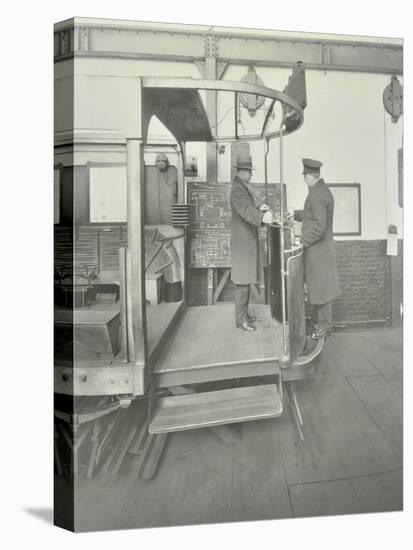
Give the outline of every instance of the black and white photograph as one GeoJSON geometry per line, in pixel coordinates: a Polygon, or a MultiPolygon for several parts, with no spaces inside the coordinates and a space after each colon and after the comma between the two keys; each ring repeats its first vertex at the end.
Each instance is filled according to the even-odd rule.
{"type": "Polygon", "coordinates": [[[80,531],[253,520],[402,510],[402,379],[403,45],[400,39],[296,33],[256,29],[76,18],[54,25],[55,114],[54,153],[55,212],[54,247],[55,306],[54,319],[55,379],[55,524],[80,531]]]}
{"type": "MultiPolygon", "coordinates": [[[[349,537],[353,520],[369,532],[388,521],[387,542],[397,522],[406,521],[405,418],[406,315],[406,232],[405,147],[406,36],[402,26],[392,26],[389,7],[389,26],[338,25],[318,7],[320,25],[292,21],[277,25],[276,6],[233,5],[245,16],[231,19],[230,9],[202,14],[162,9],[157,14],[117,10],[56,10],[56,17],[49,16],[49,84],[27,78],[28,89],[49,85],[49,173],[38,172],[30,161],[22,162],[26,138],[10,139],[20,151],[20,163],[8,158],[16,180],[29,176],[31,191],[19,183],[21,200],[50,237],[45,286],[37,283],[43,253],[36,254],[36,223],[15,210],[12,220],[25,224],[26,252],[14,242],[14,254],[22,255],[15,314],[9,319],[19,345],[9,341],[15,364],[21,354],[28,370],[24,391],[30,394],[18,439],[27,451],[18,453],[22,493],[33,453],[43,452],[28,442],[39,425],[49,443],[50,508],[28,503],[23,509],[28,521],[40,521],[62,537],[77,533],[75,541],[102,532],[135,537],[131,545],[161,528],[192,529],[192,548],[206,526],[244,529],[253,521],[256,542],[271,525],[267,543],[276,544],[278,526],[286,539],[315,522],[325,522],[334,537],[333,521],[344,522],[349,537]],[[49,325],[49,349],[43,354],[34,312],[49,325]],[[49,387],[36,385],[35,368],[48,369],[49,387]],[[244,17],[261,9],[272,17],[244,17]],[[45,216],[40,212],[44,196],[50,204],[45,216]],[[34,188],[46,186],[37,199],[34,188]],[[47,426],[34,415],[50,418],[47,426]]],[[[230,531],[216,546],[236,545],[242,531],[230,531]]],[[[25,399],[12,392],[12,404],[24,407],[25,399]]],[[[353,548],[368,544],[368,535],[363,535],[353,548]]],[[[36,141],[34,124],[28,125],[30,139],[36,141]]],[[[12,242],[11,223],[2,233],[12,242]]]]}

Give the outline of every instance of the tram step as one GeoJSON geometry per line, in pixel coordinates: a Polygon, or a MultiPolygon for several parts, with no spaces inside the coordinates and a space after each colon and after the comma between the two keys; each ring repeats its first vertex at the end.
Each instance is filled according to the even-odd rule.
{"type": "Polygon", "coordinates": [[[257,386],[227,389],[202,393],[163,397],[158,399],[154,404],[151,421],[149,428],[149,433],[156,434],[200,428],[225,424],[249,421],[279,416],[282,412],[282,402],[276,385],[269,384],[257,386]]]}

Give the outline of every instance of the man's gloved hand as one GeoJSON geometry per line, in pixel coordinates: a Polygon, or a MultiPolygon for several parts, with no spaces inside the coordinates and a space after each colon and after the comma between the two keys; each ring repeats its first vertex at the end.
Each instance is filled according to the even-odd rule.
{"type": "Polygon", "coordinates": [[[289,207],[285,213],[285,218],[288,219],[294,219],[294,209],[290,208],[289,207]]]}
{"type": "Polygon", "coordinates": [[[259,209],[261,212],[265,212],[269,210],[269,206],[268,205],[264,203],[265,204],[262,204],[259,208],[259,209]]]}
{"type": "Polygon", "coordinates": [[[266,213],[265,211],[262,221],[264,224],[271,224],[273,220],[273,216],[271,212],[270,211],[267,211],[266,213]]]}

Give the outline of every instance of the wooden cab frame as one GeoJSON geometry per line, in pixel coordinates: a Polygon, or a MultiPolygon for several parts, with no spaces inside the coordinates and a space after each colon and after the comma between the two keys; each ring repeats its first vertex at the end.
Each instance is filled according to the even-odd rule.
{"type": "MultiPolygon", "coordinates": [[[[145,308],[144,207],[143,197],[144,165],[143,155],[150,121],[154,114],[172,133],[180,146],[184,165],[184,143],[191,141],[218,141],[212,130],[199,91],[215,92],[224,91],[234,93],[234,133],[228,136],[220,136],[218,140],[233,141],[246,141],[279,139],[282,148],[283,137],[298,129],[303,123],[303,106],[293,98],[293,87],[282,92],[249,83],[185,78],[151,77],[136,78],[136,89],[134,111],[137,115],[133,132],[125,137],[127,184],[127,216],[128,238],[127,249],[120,252],[121,292],[121,317],[124,328],[124,355],[104,365],[99,362],[77,363],[72,365],[57,362],[55,366],[55,392],[68,395],[116,395],[127,400],[154,390],[150,382],[155,359],[148,354],[146,306],[145,308]],[[239,135],[237,127],[238,94],[252,94],[269,99],[270,103],[262,128],[255,135],[239,135]],[[283,113],[279,130],[268,132],[268,123],[276,103],[281,103],[283,113]]],[[[305,378],[312,368],[323,347],[320,341],[305,355],[299,354],[293,344],[296,336],[293,322],[288,333],[286,311],[283,311],[281,320],[283,329],[283,354],[279,361],[263,365],[257,370],[256,375],[283,372],[283,379],[290,380],[305,378]]],[[[293,264],[302,262],[302,251],[299,247],[286,252],[282,238],[280,245],[282,292],[283,302],[293,315],[298,312],[294,304],[294,293],[288,285],[294,279],[294,285],[300,284],[300,267],[293,276],[289,269],[293,264]],[[292,257],[299,261],[291,262],[292,257]]],[[[226,374],[220,374],[217,379],[236,377],[245,366],[233,363],[226,374]]],[[[182,314],[186,307],[184,299],[175,320],[182,314]]]]}

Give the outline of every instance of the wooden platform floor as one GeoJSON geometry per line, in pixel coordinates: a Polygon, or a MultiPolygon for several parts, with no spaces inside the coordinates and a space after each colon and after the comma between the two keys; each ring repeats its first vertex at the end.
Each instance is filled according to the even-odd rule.
{"type": "Polygon", "coordinates": [[[172,321],[182,302],[175,302],[169,303],[163,302],[157,305],[147,304],[146,307],[147,323],[148,335],[147,333],[148,350],[149,356],[153,352],[161,339],[167,328],[172,321]]]}
{"type": "Polygon", "coordinates": [[[151,480],[137,479],[137,456],[129,455],[117,478],[100,472],[94,480],[81,480],[77,489],[76,522],[78,530],[111,529],[308,516],[402,510],[402,335],[399,329],[334,334],[325,347],[320,368],[312,380],[295,384],[305,419],[304,431],[305,443],[300,442],[287,400],[284,414],[279,418],[236,425],[241,438],[236,444],[226,444],[208,429],[170,434],[156,477],[151,480]]]}
{"type": "Polygon", "coordinates": [[[234,304],[230,303],[217,306],[206,306],[188,307],[185,311],[181,322],[172,336],[169,344],[160,358],[155,368],[156,373],[184,370],[190,368],[224,364],[234,362],[242,362],[266,359],[275,359],[280,355],[282,343],[281,325],[271,318],[268,306],[258,305],[251,306],[250,313],[259,317],[261,321],[256,323],[257,330],[252,333],[238,329],[235,325],[235,317],[234,304]],[[191,339],[187,338],[191,333],[191,339]]]}

